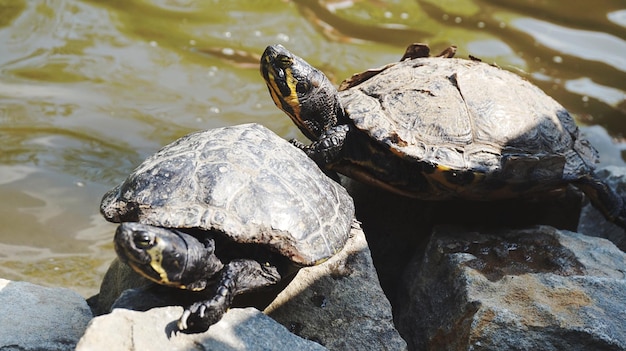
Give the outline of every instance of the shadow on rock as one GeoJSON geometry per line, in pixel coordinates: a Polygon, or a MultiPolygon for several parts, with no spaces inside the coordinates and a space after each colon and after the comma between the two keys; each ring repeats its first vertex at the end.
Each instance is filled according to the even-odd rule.
{"type": "Polygon", "coordinates": [[[423,253],[430,239],[434,226],[441,224],[452,224],[472,228],[522,228],[530,225],[545,224],[558,228],[572,230],[576,229],[582,201],[582,194],[571,187],[560,197],[537,200],[514,199],[516,200],[482,202],[472,201],[452,201],[434,202],[416,200],[394,194],[344,178],[342,182],[354,198],[357,217],[362,223],[382,288],[394,307],[402,309],[401,302],[397,301],[396,294],[404,269],[416,254],[423,253]]]}

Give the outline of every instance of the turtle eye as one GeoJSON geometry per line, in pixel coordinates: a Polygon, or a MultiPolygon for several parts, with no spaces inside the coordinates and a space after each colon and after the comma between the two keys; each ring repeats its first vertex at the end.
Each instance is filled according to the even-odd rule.
{"type": "Polygon", "coordinates": [[[153,238],[149,233],[145,232],[139,232],[134,236],[133,241],[138,248],[142,248],[146,249],[151,247],[154,246],[154,242],[153,238]]]}
{"type": "Polygon", "coordinates": [[[284,55],[278,55],[277,58],[277,62],[279,67],[283,69],[287,68],[291,66],[293,61],[291,57],[284,55]]]}
{"type": "Polygon", "coordinates": [[[299,95],[303,95],[309,92],[309,91],[311,87],[309,83],[300,81],[296,85],[296,91],[299,95]]]}

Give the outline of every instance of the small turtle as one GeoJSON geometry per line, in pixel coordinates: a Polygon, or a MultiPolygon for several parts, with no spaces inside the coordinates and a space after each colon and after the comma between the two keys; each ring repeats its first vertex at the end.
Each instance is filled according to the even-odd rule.
{"type": "Polygon", "coordinates": [[[452,58],[456,50],[452,46],[437,57],[429,57],[429,47],[414,43],[407,50],[401,61],[355,75],[342,83],[338,91],[323,73],[280,45],[266,47],[260,62],[260,70],[275,104],[287,114],[312,143],[308,145],[292,140],[322,167],[403,195],[429,200],[443,200],[453,198],[472,200],[491,200],[522,197],[535,198],[539,195],[559,193],[570,183],[583,190],[608,219],[624,227],[626,217],[622,197],[593,175],[598,153],[581,135],[571,115],[559,104],[534,85],[512,73],[474,59],[470,60],[452,58]]]}
{"type": "Polygon", "coordinates": [[[341,186],[324,175],[317,165],[299,150],[260,124],[249,124],[210,130],[190,134],[166,146],[143,162],[125,181],[105,194],[101,204],[101,212],[107,220],[121,223],[117,229],[114,241],[116,251],[120,259],[142,275],[159,284],[201,292],[213,285],[215,293],[208,299],[195,302],[186,308],[178,323],[180,331],[198,332],[206,330],[221,318],[235,295],[275,284],[300,267],[321,263],[342,249],[348,237],[354,216],[354,205],[351,198],[341,186]]]}

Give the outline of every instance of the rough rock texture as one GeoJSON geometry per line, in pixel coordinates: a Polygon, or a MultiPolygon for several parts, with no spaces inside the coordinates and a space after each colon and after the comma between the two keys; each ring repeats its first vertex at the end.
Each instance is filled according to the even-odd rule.
{"type": "Polygon", "coordinates": [[[437,227],[423,256],[418,253],[405,272],[405,285],[400,293],[407,302],[395,315],[396,324],[412,350],[626,350],[626,255],[606,240],[543,226],[520,230],[505,230],[489,233],[473,232],[446,227],[437,227]]]}
{"type": "Polygon", "coordinates": [[[73,350],[92,316],[91,312],[84,299],[76,293],[68,289],[62,288],[48,288],[24,282],[16,282],[0,279],[0,332],[0,350],[73,350]]]}
{"type": "MultiPolygon", "coordinates": [[[[351,236],[343,250],[323,264],[301,269],[296,276],[280,294],[270,296],[274,302],[264,311],[296,334],[318,342],[331,350],[359,349],[400,350],[406,349],[406,344],[395,329],[392,321],[391,306],[380,287],[363,231],[355,224],[351,236]]],[[[158,299],[168,291],[159,290],[158,286],[145,286],[145,281],[126,266],[115,260],[107,273],[98,296],[90,299],[97,306],[93,309],[105,312],[110,310],[111,305],[134,310],[147,310],[153,306],[162,306],[172,302],[170,296],[164,296],[163,300],[158,299]]],[[[240,306],[254,306],[260,308],[267,306],[270,302],[258,303],[256,298],[237,303],[240,306]]],[[[176,299],[184,299],[188,297],[182,295],[183,291],[175,289],[176,299]]],[[[167,321],[176,321],[182,313],[181,309],[179,314],[174,315],[167,321]]]]}
{"type": "Polygon", "coordinates": [[[406,344],[393,325],[390,304],[380,287],[363,230],[354,227],[347,245],[341,252],[322,265],[301,269],[296,277],[265,310],[266,313],[299,335],[318,342],[331,350],[406,350],[406,344]]]}
{"type": "MultiPolygon", "coordinates": [[[[578,232],[589,235],[608,239],[616,245],[621,251],[626,251],[626,231],[622,228],[610,222],[606,221],[600,212],[588,202],[582,209],[578,228],[578,232]]],[[[609,166],[601,169],[596,172],[597,176],[604,180],[624,198],[626,199],[626,167],[609,166]]]]}
{"type": "Polygon", "coordinates": [[[291,333],[285,328],[270,318],[253,308],[240,309],[236,308],[228,311],[220,322],[210,327],[206,333],[188,334],[176,333],[175,322],[182,313],[182,307],[163,307],[153,309],[146,312],[140,312],[122,309],[115,309],[112,313],[94,318],[75,349],[79,351],[116,350],[183,350],[187,351],[196,350],[212,350],[216,351],[237,350],[327,350],[315,342],[303,339],[291,333]]]}

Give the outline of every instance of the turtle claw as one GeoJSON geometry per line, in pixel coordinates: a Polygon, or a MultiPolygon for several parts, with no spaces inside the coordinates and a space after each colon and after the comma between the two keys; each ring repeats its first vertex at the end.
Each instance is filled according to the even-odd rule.
{"type": "Polygon", "coordinates": [[[304,149],[308,146],[307,145],[303,143],[296,139],[290,139],[289,142],[296,147],[300,149],[304,149]]]}
{"type": "Polygon", "coordinates": [[[189,310],[185,310],[180,318],[177,323],[177,326],[179,331],[183,331],[187,330],[188,326],[187,324],[187,320],[189,317],[191,313],[189,310]]]}
{"type": "Polygon", "coordinates": [[[178,321],[177,324],[179,331],[186,333],[195,333],[204,332],[209,329],[210,326],[218,322],[224,314],[224,309],[220,308],[219,304],[212,300],[207,302],[205,301],[195,303],[185,310],[178,321]]]}

